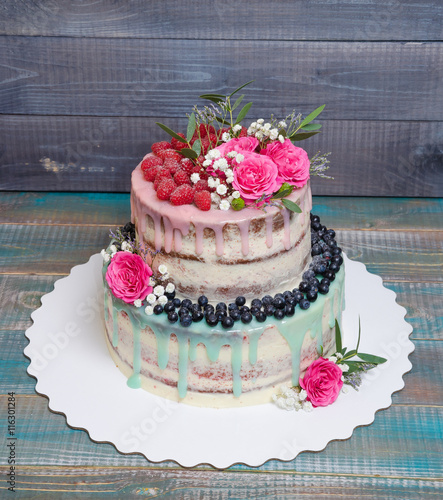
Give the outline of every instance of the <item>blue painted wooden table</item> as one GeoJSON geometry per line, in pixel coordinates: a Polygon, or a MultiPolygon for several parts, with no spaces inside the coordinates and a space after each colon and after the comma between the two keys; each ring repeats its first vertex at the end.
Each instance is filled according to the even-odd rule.
{"type": "Polygon", "coordinates": [[[30,313],[40,305],[40,297],[52,290],[55,281],[69,273],[72,266],[86,262],[90,255],[101,250],[107,243],[109,229],[129,220],[129,196],[116,194],[0,193],[0,351],[1,363],[0,422],[2,446],[1,461],[2,479],[0,498],[13,498],[153,498],[292,498],[297,495],[306,497],[375,498],[437,498],[443,496],[442,451],[443,393],[441,389],[443,376],[443,309],[442,294],[443,288],[442,199],[341,198],[314,197],[314,213],[318,213],[326,225],[336,229],[342,246],[350,257],[366,264],[369,271],[381,275],[386,285],[397,293],[399,303],[408,309],[407,319],[414,329],[411,337],[417,348],[410,358],[413,364],[412,371],[405,376],[405,388],[394,396],[391,408],[378,412],[373,425],[357,428],[349,440],[331,442],[321,453],[304,452],[291,462],[269,461],[259,468],[236,465],[222,472],[205,465],[186,470],[173,462],[151,463],[139,455],[122,455],[110,444],[101,444],[91,441],[86,432],[69,428],[64,416],[49,411],[47,399],[35,393],[35,380],[26,374],[28,361],[22,353],[27,341],[23,333],[31,324],[30,313]],[[16,474],[15,494],[7,491],[10,451],[8,447],[8,392],[15,392],[16,474]]]}

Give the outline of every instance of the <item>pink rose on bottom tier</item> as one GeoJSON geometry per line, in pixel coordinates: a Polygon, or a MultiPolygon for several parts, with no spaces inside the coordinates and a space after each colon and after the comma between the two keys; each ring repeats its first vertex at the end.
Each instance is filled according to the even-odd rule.
{"type": "Polygon", "coordinates": [[[243,152],[244,158],[234,170],[234,179],[232,184],[246,203],[255,201],[265,194],[270,195],[277,191],[281,185],[277,180],[278,170],[276,165],[270,158],[254,153],[243,152]]]}
{"type": "Polygon", "coordinates": [[[337,364],[324,358],[320,357],[308,367],[303,378],[299,380],[300,387],[306,391],[307,395],[307,399],[311,402],[314,407],[327,406],[334,402],[337,398],[343,385],[342,377],[343,375],[342,371],[337,364]]]}
{"type": "Polygon", "coordinates": [[[306,151],[301,148],[294,146],[290,140],[286,139],[283,143],[276,141],[270,144],[264,149],[260,153],[267,156],[272,159],[278,168],[278,179],[281,183],[286,182],[297,187],[303,187],[307,182],[310,176],[309,170],[310,168],[310,161],[306,151]]]}
{"type": "Polygon", "coordinates": [[[131,305],[136,299],[144,300],[148,294],[152,293],[153,288],[149,284],[149,279],[152,274],[152,270],[138,254],[134,254],[126,251],[119,251],[112,258],[106,273],[106,279],[112,293],[116,297],[131,305]]]}

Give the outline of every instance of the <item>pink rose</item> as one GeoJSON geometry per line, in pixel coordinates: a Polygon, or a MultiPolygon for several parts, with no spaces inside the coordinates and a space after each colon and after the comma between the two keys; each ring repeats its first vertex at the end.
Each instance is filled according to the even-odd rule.
{"type": "Polygon", "coordinates": [[[306,371],[303,379],[300,378],[299,382],[301,387],[307,391],[307,399],[311,402],[314,407],[322,406],[326,406],[332,403],[336,400],[343,385],[342,376],[342,371],[337,364],[324,358],[320,357],[309,366],[306,371]]]}
{"type": "Polygon", "coordinates": [[[238,191],[245,202],[252,202],[258,199],[264,194],[271,194],[278,190],[281,185],[277,181],[278,169],[274,162],[267,157],[254,153],[243,152],[244,159],[234,170],[234,179],[232,183],[233,187],[238,191]]]}
{"type": "Polygon", "coordinates": [[[310,176],[309,172],[310,162],[306,151],[301,148],[294,146],[290,140],[286,139],[283,143],[276,141],[269,144],[265,149],[261,150],[261,154],[266,155],[274,161],[278,167],[278,179],[281,183],[286,182],[297,187],[301,187],[306,184],[310,176]]]}
{"type": "Polygon", "coordinates": [[[259,141],[254,137],[242,137],[238,138],[235,138],[215,148],[220,151],[222,156],[223,156],[232,151],[235,151],[239,153],[248,152],[252,152],[258,147],[259,141]]]}
{"type": "Polygon", "coordinates": [[[106,280],[114,296],[122,300],[127,303],[133,303],[136,299],[144,300],[148,294],[152,293],[152,288],[149,284],[149,279],[152,274],[152,270],[139,255],[124,251],[119,251],[114,256],[109,264],[106,274],[106,280]]]}

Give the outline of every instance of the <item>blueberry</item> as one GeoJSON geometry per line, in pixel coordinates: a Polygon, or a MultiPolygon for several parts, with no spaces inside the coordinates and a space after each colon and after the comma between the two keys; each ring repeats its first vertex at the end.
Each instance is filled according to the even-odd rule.
{"type": "Polygon", "coordinates": [[[335,262],[331,262],[329,266],[329,271],[336,273],[340,270],[340,266],[336,263],[335,262]]]}
{"type": "Polygon", "coordinates": [[[240,319],[241,315],[241,313],[239,309],[232,309],[229,313],[230,317],[235,321],[238,321],[240,319]]]}
{"type": "Polygon", "coordinates": [[[283,309],[276,309],[276,311],[274,313],[274,317],[279,320],[283,319],[285,316],[285,310],[283,309]]]}
{"type": "Polygon", "coordinates": [[[242,315],[245,312],[250,312],[250,308],[247,306],[243,306],[239,308],[239,309],[242,315]]]}
{"type": "Polygon", "coordinates": [[[316,301],[318,296],[318,292],[313,290],[309,290],[306,294],[307,299],[311,302],[315,302],[316,301]]]}
{"type": "Polygon", "coordinates": [[[230,316],[227,316],[223,317],[223,318],[221,322],[222,322],[223,329],[224,328],[230,328],[234,325],[234,321],[230,316]]]}
{"type": "Polygon", "coordinates": [[[223,302],[219,302],[216,306],[216,310],[221,310],[226,311],[227,309],[227,307],[225,303],[223,302]]]}
{"type": "Polygon", "coordinates": [[[261,310],[261,308],[257,307],[251,307],[250,312],[253,316],[256,316],[257,312],[261,310]]]}
{"type": "Polygon", "coordinates": [[[299,303],[304,297],[303,293],[297,290],[298,291],[294,292],[294,298],[296,301],[296,303],[299,303]]]}
{"type": "Polygon", "coordinates": [[[331,260],[331,262],[337,263],[340,267],[343,263],[343,257],[340,255],[338,254],[334,255],[333,253],[333,256],[331,260]]]}
{"type": "Polygon", "coordinates": [[[293,296],[286,298],[286,305],[289,305],[294,306],[298,303],[297,299],[293,296]]]}
{"type": "Polygon", "coordinates": [[[314,265],[313,269],[316,274],[321,274],[326,271],[326,261],[320,261],[314,265]]]}
{"type": "Polygon", "coordinates": [[[301,302],[300,300],[300,305],[299,303],[301,309],[306,310],[310,307],[310,303],[309,300],[305,299],[304,298],[301,302]]]}
{"type": "Polygon", "coordinates": [[[206,296],[202,295],[198,298],[198,304],[203,307],[208,304],[208,298],[206,296]]]}
{"type": "Polygon", "coordinates": [[[318,235],[316,234],[318,233],[312,232],[311,233],[311,245],[313,245],[317,243],[318,243],[319,239],[318,235]]]}
{"type": "Polygon", "coordinates": [[[265,305],[264,310],[264,314],[265,312],[266,316],[272,316],[274,313],[276,309],[272,304],[267,304],[269,305],[265,305]]]}
{"type": "Polygon", "coordinates": [[[206,304],[204,307],[204,311],[205,315],[216,312],[215,311],[214,306],[211,304],[206,304]]]}
{"type": "Polygon", "coordinates": [[[245,297],[241,296],[238,296],[235,301],[238,307],[245,305],[246,301],[245,297]]]}
{"type": "Polygon", "coordinates": [[[167,302],[164,307],[164,311],[167,313],[171,312],[175,310],[175,306],[174,306],[173,302],[167,302]]]}
{"type": "Polygon", "coordinates": [[[197,303],[193,303],[190,308],[191,312],[201,312],[201,306],[197,303]]]}
{"type": "Polygon", "coordinates": [[[314,243],[312,246],[311,251],[311,255],[313,256],[320,255],[322,252],[322,250],[319,244],[318,243],[314,243]]]}
{"type": "Polygon", "coordinates": [[[217,320],[221,321],[223,318],[227,317],[227,315],[226,311],[218,310],[215,313],[216,318],[217,316],[217,320]]]}
{"type": "Polygon", "coordinates": [[[218,320],[215,314],[213,313],[211,313],[206,316],[206,321],[209,326],[216,326],[218,322],[218,320]]]}
{"type": "Polygon", "coordinates": [[[311,221],[314,222],[318,222],[319,224],[320,220],[320,217],[317,215],[313,215],[311,212],[310,217],[311,221]]]}
{"type": "Polygon", "coordinates": [[[261,300],[256,298],[257,299],[253,299],[251,303],[251,308],[254,307],[256,307],[260,309],[262,306],[262,302],[261,300]]]}
{"type": "Polygon", "coordinates": [[[181,300],[179,298],[175,298],[172,300],[172,304],[173,303],[175,308],[176,308],[180,307],[181,303],[181,300]]]}
{"type": "Polygon", "coordinates": [[[261,323],[262,321],[263,323],[266,319],[266,315],[263,311],[259,311],[256,316],[256,320],[261,323]]]}
{"type": "Polygon", "coordinates": [[[324,252],[323,253],[323,258],[328,261],[332,258],[332,255],[330,251],[326,251],[324,252]]]}
{"type": "Polygon", "coordinates": [[[178,318],[178,314],[174,311],[172,311],[168,313],[168,318],[169,322],[173,323],[177,322],[178,318]]]}
{"type": "Polygon", "coordinates": [[[342,249],[339,247],[335,247],[333,250],[333,255],[338,255],[342,254],[342,249]]]}
{"type": "Polygon", "coordinates": [[[301,281],[298,288],[300,292],[305,292],[309,290],[310,286],[308,282],[306,281],[301,281]]]}
{"type": "Polygon", "coordinates": [[[241,319],[242,323],[247,324],[251,322],[253,318],[252,314],[249,312],[245,312],[241,315],[241,319]]]}
{"type": "Polygon", "coordinates": [[[236,309],[238,309],[238,308],[237,304],[233,303],[229,303],[228,307],[229,311],[236,309]]]}
{"type": "Polygon", "coordinates": [[[325,278],[326,278],[331,282],[335,280],[335,273],[331,271],[328,270],[323,274],[325,278]]]}
{"type": "Polygon", "coordinates": [[[277,297],[275,298],[274,299],[272,305],[273,306],[277,309],[283,309],[285,306],[285,302],[284,298],[277,297]]]}
{"type": "Polygon", "coordinates": [[[318,289],[319,283],[315,284],[312,284],[309,291],[305,293],[309,293],[309,292],[313,293],[317,293],[318,291],[318,289]]]}
{"type": "Polygon", "coordinates": [[[293,297],[293,293],[290,291],[286,291],[283,293],[283,297],[286,301],[287,300],[289,296],[290,297],[292,298],[293,297]]]}
{"type": "Polygon", "coordinates": [[[329,285],[326,283],[321,283],[318,288],[318,292],[322,294],[327,294],[329,291],[329,285]]]}
{"type": "Polygon", "coordinates": [[[336,234],[334,230],[332,229],[330,229],[326,232],[332,237],[330,238],[335,238],[336,234]]]}
{"type": "Polygon", "coordinates": [[[325,284],[329,286],[330,286],[331,281],[327,278],[324,278],[322,279],[320,284],[325,284]]]}
{"type": "Polygon", "coordinates": [[[171,292],[165,292],[164,295],[169,299],[167,300],[172,300],[174,299],[176,294],[175,290],[171,292]]]}
{"type": "Polygon", "coordinates": [[[158,315],[162,314],[164,309],[162,305],[158,304],[156,305],[155,305],[153,310],[154,312],[154,314],[158,315]]]}
{"type": "Polygon", "coordinates": [[[295,305],[290,304],[286,304],[284,311],[285,311],[286,316],[291,317],[295,314],[295,305]]]}
{"type": "Polygon", "coordinates": [[[322,227],[320,223],[316,221],[312,221],[311,224],[311,228],[315,231],[319,231],[321,228],[322,227]]]}
{"type": "Polygon", "coordinates": [[[185,307],[182,306],[178,311],[179,316],[181,317],[186,315],[190,315],[190,310],[185,307]]]}
{"type": "MultiPolygon", "coordinates": [[[[319,231],[318,229],[317,235],[321,240],[324,236],[324,232],[321,228],[319,231]]],[[[318,242],[321,243],[321,241],[318,242]]]]}
{"type": "Polygon", "coordinates": [[[331,249],[331,250],[336,247],[337,247],[337,243],[336,240],[332,239],[330,240],[328,240],[328,244],[331,249]]]}
{"type": "Polygon", "coordinates": [[[274,298],[269,295],[265,295],[262,299],[262,302],[263,306],[269,304],[271,304],[273,299],[274,298]]]}
{"type": "Polygon", "coordinates": [[[284,301],[284,295],[282,293],[278,293],[274,295],[274,299],[279,298],[283,299],[284,301]]]}
{"type": "Polygon", "coordinates": [[[181,304],[181,306],[186,308],[189,309],[192,307],[192,301],[188,299],[184,299],[181,304]]]}
{"type": "Polygon", "coordinates": [[[192,318],[189,314],[180,317],[180,324],[185,327],[189,327],[192,323],[192,318]]]}
{"type": "Polygon", "coordinates": [[[309,269],[303,273],[302,278],[305,281],[309,281],[314,278],[315,278],[315,273],[313,270],[309,269]]]}
{"type": "Polygon", "coordinates": [[[195,310],[195,311],[192,312],[192,318],[194,322],[198,322],[202,320],[204,316],[203,312],[195,310]]]}

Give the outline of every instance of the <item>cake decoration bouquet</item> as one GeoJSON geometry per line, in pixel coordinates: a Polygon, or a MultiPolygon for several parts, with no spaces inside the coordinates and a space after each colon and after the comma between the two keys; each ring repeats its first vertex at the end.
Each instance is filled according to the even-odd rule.
{"type": "Polygon", "coordinates": [[[197,406],[230,407],[276,402],[282,409],[309,409],[334,403],[345,382],[357,387],[361,379],[359,374],[385,360],[342,347],[340,327],[344,302],[344,259],[334,231],[323,225],[318,216],[311,214],[312,202],[309,179],[312,174],[326,177],[329,156],[318,153],[311,157],[297,144],[319,132],[321,125],[313,123],[325,106],[321,106],[304,118],[295,112],[281,119],[256,119],[246,127],[241,125],[253,103],[242,104],[245,95],[237,95],[246,85],[227,95],[211,94],[202,95],[212,103],[202,108],[194,107],[189,116],[186,133],[174,132],[165,125],[157,124],[172,137],[169,141],[156,142],[131,175],[131,222],[111,233],[111,244],[102,251],[106,339],[111,357],[126,377],[130,387],[143,389],[169,399],[197,406]]]}

